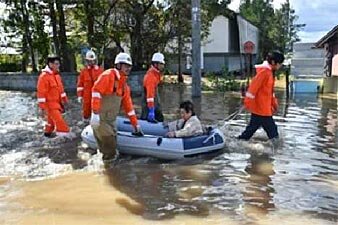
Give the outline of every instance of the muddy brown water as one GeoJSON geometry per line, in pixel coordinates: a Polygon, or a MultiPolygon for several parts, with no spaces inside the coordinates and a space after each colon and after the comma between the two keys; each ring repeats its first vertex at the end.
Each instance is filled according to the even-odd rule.
{"type": "MultiPolygon", "coordinates": [[[[249,113],[243,112],[233,120],[227,123],[224,130],[227,142],[227,148],[211,155],[203,155],[176,161],[163,161],[152,158],[125,156],[121,157],[111,166],[104,168],[99,155],[83,146],[79,137],[72,141],[44,139],[41,135],[43,123],[37,118],[36,101],[33,93],[0,91],[0,224],[210,224],[337,224],[338,216],[338,163],[337,100],[336,96],[296,95],[286,102],[283,92],[277,93],[281,103],[276,119],[282,139],[281,146],[277,149],[272,149],[263,131],[258,132],[251,142],[239,142],[235,138],[245,127],[249,119],[249,113]]],[[[240,99],[237,93],[226,94],[205,92],[200,99],[193,99],[197,114],[205,124],[216,124],[240,107],[240,99]]],[[[190,99],[190,87],[169,85],[160,91],[166,118],[171,119],[177,117],[177,106],[181,100],[190,99]]],[[[78,136],[85,124],[80,121],[80,107],[72,96],[70,109],[65,116],[78,136]]],[[[136,109],[140,112],[140,98],[135,98],[136,109]]]]}

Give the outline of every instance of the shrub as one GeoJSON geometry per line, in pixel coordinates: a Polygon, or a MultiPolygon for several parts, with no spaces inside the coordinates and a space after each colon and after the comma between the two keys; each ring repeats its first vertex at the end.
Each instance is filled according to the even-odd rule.
{"type": "Polygon", "coordinates": [[[210,73],[206,74],[206,76],[207,80],[211,83],[211,87],[210,88],[215,90],[224,92],[229,91],[239,91],[240,89],[240,82],[237,81],[234,73],[229,71],[225,66],[220,73],[210,73]]]}
{"type": "Polygon", "coordinates": [[[0,72],[16,72],[21,71],[21,61],[20,56],[16,55],[0,55],[0,72]]]}

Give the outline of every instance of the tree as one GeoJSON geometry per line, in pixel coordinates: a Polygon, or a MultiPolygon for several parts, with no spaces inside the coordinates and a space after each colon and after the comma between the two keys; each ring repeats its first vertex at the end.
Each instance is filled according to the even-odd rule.
{"type": "MultiPolygon", "coordinates": [[[[149,0],[65,0],[45,0],[41,1],[31,0],[1,0],[12,6],[13,16],[10,26],[16,36],[23,36],[20,45],[23,52],[23,64],[27,64],[28,58],[34,59],[37,51],[41,63],[48,54],[51,42],[53,45],[52,52],[60,56],[62,61],[61,71],[74,71],[75,67],[74,51],[92,46],[98,54],[99,61],[103,59],[107,49],[115,48],[109,55],[125,51],[125,47],[129,48],[134,62],[134,68],[141,69],[150,62],[151,56],[156,51],[165,51],[169,43],[173,43],[174,54],[178,55],[179,72],[181,76],[181,63],[183,54],[191,40],[191,2],[182,0],[165,0],[161,1],[149,0]],[[52,35],[44,31],[51,27],[52,35]]],[[[230,0],[202,0],[202,23],[203,37],[207,36],[209,26],[215,15],[227,13],[226,7],[230,0]]],[[[180,80],[181,82],[183,77],[179,76],[180,80]]]]}
{"type": "Polygon", "coordinates": [[[130,40],[130,50],[133,60],[134,68],[139,69],[143,69],[144,59],[144,51],[145,47],[144,44],[147,40],[144,38],[145,30],[152,27],[146,27],[145,24],[147,22],[149,9],[151,9],[155,0],[141,0],[143,1],[135,0],[129,0],[127,1],[122,1],[119,5],[123,8],[124,12],[121,16],[122,16],[122,26],[128,27],[128,32],[130,40]]]}
{"type": "Polygon", "coordinates": [[[28,59],[30,56],[32,65],[32,69],[35,73],[37,71],[37,67],[35,61],[35,57],[33,45],[32,34],[33,33],[32,28],[32,22],[30,18],[29,0],[7,0],[1,1],[7,5],[8,14],[8,18],[3,21],[4,28],[7,33],[11,33],[10,38],[21,37],[21,41],[22,61],[22,71],[26,73],[26,68],[28,63],[28,59]]]}
{"type": "Polygon", "coordinates": [[[305,24],[296,24],[295,22],[297,21],[298,17],[299,16],[295,15],[295,10],[291,8],[289,0],[288,0],[284,3],[283,3],[280,9],[276,10],[276,15],[275,13],[276,18],[275,33],[276,34],[274,38],[275,42],[275,43],[278,47],[278,49],[284,53],[292,52],[293,50],[293,44],[298,41],[300,41],[299,37],[297,33],[299,31],[304,28],[305,24]]]}
{"type": "MultiPolygon", "coordinates": [[[[82,5],[84,6],[85,20],[86,20],[87,28],[87,42],[88,42],[90,46],[94,46],[95,42],[95,35],[94,31],[95,19],[95,11],[97,11],[95,7],[97,5],[98,5],[96,1],[96,5],[94,1],[95,0],[85,0],[87,1],[83,1],[82,5]]],[[[105,13],[104,15],[106,15],[105,13]]]]}
{"type": "Polygon", "coordinates": [[[49,0],[47,1],[49,9],[49,13],[52,29],[53,41],[54,47],[54,51],[56,55],[60,56],[60,46],[58,34],[57,23],[57,19],[54,5],[54,1],[53,0],[49,0]]]}
{"type": "MultiPolygon", "coordinates": [[[[65,17],[63,1],[61,0],[55,0],[58,18],[59,25],[58,34],[60,46],[60,55],[62,63],[61,66],[61,71],[72,72],[76,71],[75,59],[71,50],[68,45],[66,32],[65,17]]],[[[49,0],[52,1],[54,0],[49,0]]]]}
{"type": "Polygon", "coordinates": [[[167,44],[170,40],[174,41],[175,45],[171,46],[171,50],[178,54],[177,55],[178,74],[177,80],[181,83],[183,82],[182,69],[182,62],[183,52],[187,50],[185,46],[190,42],[191,38],[191,1],[176,0],[178,1],[168,1],[167,3],[169,7],[165,12],[167,25],[172,30],[168,30],[168,39],[166,42],[167,44]]]}
{"type": "Polygon", "coordinates": [[[99,64],[100,63],[105,60],[104,54],[111,44],[114,43],[117,48],[119,52],[123,52],[122,42],[125,41],[126,34],[127,28],[121,26],[119,17],[124,14],[118,9],[117,4],[120,0],[113,0],[109,1],[103,0],[79,0],[77,6],[74,11],[75,20],[76,19],[80,22],[80,26],[76,28],[76,32],[79,33],[85,32],[87,35],[87,41],[84,42],[83,45],[89,45],[88,47],[96,49],[99,60],[99,64]]]}
{"type": "Polygon", "coordinates": [[[38,65],[43,66],[44,66],[46,57],[48,56],[50,47],[50,42],[47,31],[45,33],[46,21],[48,17],[48,14],[46,14],[46,9],[47,9],[45,5],[35,1],[30,3],[31,14],[32,20],[33,31],[32,35],[33,45],[32,45],[34,49],[38,54],[37,55],[38,61],[38,65]]]}
{"type": "Polygon", "coordinates": [[[2,2],[7,3],[7,9],[8,15],[1,19],[6,31],[10,33],[9,37],[11,38],[10,45],[21,49],[22,68],[20,69],[25,73],[29,62],[31,62],[33,72],[37,72],[37,65],[44,65],[45,59],[49,52],[49,47],[50,43],[48,34],[45,30],[47,25],[46,22],[48,18],[48,10],[47,6],[44,2],[31,0],[7,0],[2,2]],[[19,36],[21,40],[17,40],[19,36]]]}
{"type": "Polygon", "coordinates": [[[275,49],[285,53],[292,51],[292,47],[294,42],[299,41],[297,33],[300,30],[306,25],[304,24],[297,24],[295,23],[298,17],[295,15],[295,11],[291,8],[289,0],[282,4],[281,9],[274,10],[272,4],[272,0],[243,0],[240,6],[240,13],[248,20],[256,26],[257,26],[260,32],[259,39],[259,47],[260,57],[263,58],[270,51],[275,49]]]}
{"type": "Polygon", "coordinates": [[[227,17],[228,16],[232,16],[233,12],[227,8],[228,6],[228,4],[230,4],[232,0],[202,0],[201,2],[204,13],[205,11],[204,15],[206,18],[206,22],[212,22],[212,21],[216,16],[223,15],[227,17]]]}

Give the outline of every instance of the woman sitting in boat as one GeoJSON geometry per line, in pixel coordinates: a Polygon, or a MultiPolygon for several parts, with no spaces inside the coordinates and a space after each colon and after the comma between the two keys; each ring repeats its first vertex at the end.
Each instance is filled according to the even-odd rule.
{"type": "Polygon", "coordinates": [[[167,137],[174,138],[188,137],[202,135],[203,133],[203,129],[200,121],[196,115],[195,115],[193,103],[190,101],[185,101],[181,103],[179,108],[180,110],[181,119],[171,122],[168,123],[169,131],[167,134],[167,137]]]}

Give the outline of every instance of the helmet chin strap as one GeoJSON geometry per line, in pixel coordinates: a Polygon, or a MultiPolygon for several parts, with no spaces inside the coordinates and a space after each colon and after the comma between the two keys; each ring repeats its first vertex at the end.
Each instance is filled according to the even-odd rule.
{"type": "Polygon", "coordinates": [[[87,63],[87,65],[91,66],[95,65],[95,62],[93,61],[88,60],[87,63]]]}
{"type": "Polygon", "coordinates": [[[159,63],[154,63],[151,65],[159,71],[162,72],[162,71],[159,67],[159,63]]]}
{"type": "MultiPolygon", "coordinates": [[[[122,71],[122,64],[123,63],[118,63],[118,65],[117,63],[115,67],[118,71],[119,70],[123,72],[124,77],[125,76],[128,76],[130,74],[128,74],[124,71],[122,71]]],[[[126,65],[128,65],[127,63],[126,65]]]]}

